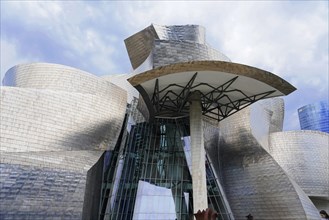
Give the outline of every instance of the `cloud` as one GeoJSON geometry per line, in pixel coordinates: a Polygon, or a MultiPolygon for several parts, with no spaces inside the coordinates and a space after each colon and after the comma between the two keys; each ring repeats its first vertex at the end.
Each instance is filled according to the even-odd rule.
{"type": "Polygon", "coordinates": [[[198,24],[206,27],[206,39],[211,46],[227,55],[232,61],[253,66],[275,73],[295,86],[298,90],[286,97],[286,117],[288,129],[297,129],[298,120],[296,116],[297,108],[313,102],[328,99],[328,1],[172,1],[43,1],[23,2],[7,1],[1,3],[1,63],[7,63],[1,66],[1,73],[12,65],[27,61],[53,62],[71,66],[99,75],[130,72],[131,68],[123,40],[153,23],[163,25],[186,24],[198,24]]]}
{"type": "Polygon", "coordinates": [[[24,57],[19,56],[15,44],[13,43],[8,42],[2,39],[1,39],[0,43],[1,47],[0,50],[1,48],[0,54],[1,52],[1,84],[6,71],[15,65],[19,64],[20,63],[24,63],[28,62],[28,59],[24,57]]]}
{"type": "Polygon", "coordinates": [[[3,7],[6,12],[3,19],[1,21],[3,25],[4,40],[17,39],[15,44],[18,53],[26,57],[31,57],[30,54],[38,57],[44,62],[52,62],[77,67],[98,75],[108,74],[115,71],[122,70],[117,62],[111,60],[114,55],[116,45],[119,40],[116,35],[108,32],[104,29],[100,29],[98,23],[99,9],[95,9],[92,5],[85,4],[84,2],[61,2],[18,2],[7,2],[3,7]]]}
{"type": "Polygon", "coordinates": [[[298,90],[286,97],[286,129],[298,129],[297,109],[302,106],[316,101],[328,99],[328,2],[323,1],[311,2],[278,2],[272,1],[220,2],[182,2],[163,1],[155,3],[144,2],[120,4],[121,8],[116,13],[117,20],[123,23],[126,18],[135,18],[125,22],[127,29],[134,33],[146,27],[151,23],[162,24],[189,24],[193,23],[203,25],[207,30],[207,41],[214,47],[230,57],[235,62],[246,64],[270,71],[281,77],[295,86],[298,90]]]}

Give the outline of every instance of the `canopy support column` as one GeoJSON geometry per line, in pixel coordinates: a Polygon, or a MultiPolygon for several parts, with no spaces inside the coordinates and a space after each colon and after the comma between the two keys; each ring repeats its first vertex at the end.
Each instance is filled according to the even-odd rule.
{"type": "Polygon", "coordinates": [[[191,95],[189,100],[190,102],[190,134],[191,144],[192,166],[193,204],[194,214],[201,210],[205,210],[208,208],[207,195],[206,179],[205,156],[204,141],[203,130],[202,115],[201,98],[200,93],[196,91],[191,95]]]}

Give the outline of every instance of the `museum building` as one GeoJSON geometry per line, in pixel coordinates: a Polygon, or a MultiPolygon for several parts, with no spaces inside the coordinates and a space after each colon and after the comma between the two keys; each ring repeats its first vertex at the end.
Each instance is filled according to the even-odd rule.
{"type": "Polygon", "coordinates": [[[257,68],[232,62],[228,57],[212,48],[205,42],[205,28],[197,25],[162,26],[153,24],[126,39],[125,44],[133,69],[132,73],[99,77],[74,68],[57,64],[41,63],[22,64],[13,67],[6,72],[1,89],[0,176],[0,219],[86,219],[137,220],[156,219],[189,220],[200,210],[210,208],[218,213],[217,219],[234,220],[244,219],[250,213],[257,219],[320,219],[318,209],[329,209],[328,150],[329,133],[309,130],[283,132],[284,102],[279,96],[288,95],[296,89],[277,75],[257,68]]]}

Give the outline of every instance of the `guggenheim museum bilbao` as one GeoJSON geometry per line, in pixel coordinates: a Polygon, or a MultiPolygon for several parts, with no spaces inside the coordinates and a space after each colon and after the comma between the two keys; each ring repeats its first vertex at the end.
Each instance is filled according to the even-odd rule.
{"type": "Polygon", "coordinates": [[[284,102],[279,96],[288,95],[296,89],[279,76],[257,68],[232,62],[225,55],[210,47],[205,40],[205,29],[197,25],[160,26],[152,25],[124,40],[133,70],[128,74],[99,77],[74,68],[57,64],[37,63],[17,65],[7,71],[1,88],[0,177],[0,219],[37,219],[146,220],[191,220],[196,212],[210,208],[216,212],[218,220],[240,220],[251,214],[257,220],[299,220],[320,219],[319,209],[329,210],[328,151],[329,133],[313,130],[283,131],[284,102]]]}

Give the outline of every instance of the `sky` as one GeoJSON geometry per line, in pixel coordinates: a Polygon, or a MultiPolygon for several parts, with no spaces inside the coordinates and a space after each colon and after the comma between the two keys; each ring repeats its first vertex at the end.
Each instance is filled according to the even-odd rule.
{"type": "Polygon", "coordinates": [[[130,73],[132,69],[124,43],[125,39],[152,24],[165,25],[178,25],[195,24],[204,26],[206,30],[206,39],[209,45],[228,56],[233,62],[253,66],[274,73],[295,86],[297,90],[284,98],[285,102],[285,115],[284,130],[300,130],[297,109],[305,105],[328,99],[328,61],[328,19],[328,1],[1,1],[1,81],[6,71],[14,65],[33,62],[43,62],[63,64],[80,69],[99,76],[114,74],[130,73]]]}

